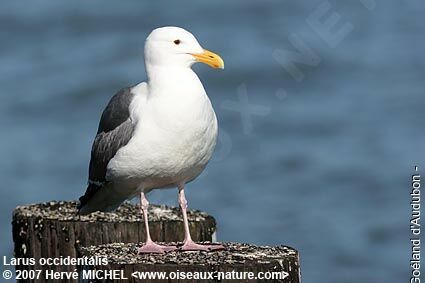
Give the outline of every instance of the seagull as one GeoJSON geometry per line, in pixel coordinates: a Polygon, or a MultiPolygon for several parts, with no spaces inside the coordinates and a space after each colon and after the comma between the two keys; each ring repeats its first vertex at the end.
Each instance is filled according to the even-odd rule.
{"type": "Polygon", "coordinates": [[[138,253],[163,253],[177,248],[176,246],[160,245],[154,242],[149,235],[148,212],[149,203],[145,195],[155,189],[169,188],[178,187],[178,199],[183,218],[185,235],[184,241],[178,250],[185,251],[201,250],[208,251],[224,248],[220,244],[203,245],[195,243],[191,238],[187,215],[187,201],[185,195],[185,184],[199,176],[211,158],[216,144],[218,133],[218,124],[215,112],[200,80],[191,67],[195,62],[202,62],[213,68],[224,69],[224,63],[220,56],[201,47],[194,35],[184,29],[177,27],[161,27],[152,31],[146,40],[144,50],[147,81],[121,90],[112,97],[102,114],[91,152],[88,186],[85,193],[79,200],[78,213],[84,215],[97,211],[113,211],[125,200],[140,196],[140,205],[144,220],[146,240],[138,253]]]}

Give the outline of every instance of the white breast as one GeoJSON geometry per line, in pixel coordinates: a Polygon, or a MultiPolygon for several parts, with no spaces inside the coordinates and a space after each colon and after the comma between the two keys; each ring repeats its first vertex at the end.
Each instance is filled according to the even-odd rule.
{"type": "Polygon", "coordinates": [[[136,179],[142,186],[155,188],[189,181],[200,174],[210,159],[215,148],[218,131],[216,116],[209,99],[198,79],[192,84],[181,84],[180,80],[175,80],[177,84],[158,89],[141,88],[133,90],[138,92],[130,107],[131,118],[136,124],[135,131],[133,137],[126,146],[120,149],[108,165],[108,179],[136,179]]]}

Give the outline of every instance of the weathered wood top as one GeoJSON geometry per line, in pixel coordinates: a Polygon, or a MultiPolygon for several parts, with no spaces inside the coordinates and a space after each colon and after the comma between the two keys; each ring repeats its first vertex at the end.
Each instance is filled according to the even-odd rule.
{"type": "MultiPolygon", "coordinates": [[[[144,271],[164,271],[174,275],[178,270],[188,272],[253,272],[257,274],[261,272],[286,272],[288,276],[278,282],[291,283],[300,283],[300,270],[298,252],[292,248],[285,246],[272,247],[233,243],[224,243],[226,249],[222,251],[204,252],[189,252],[175,251],[164,254],[158,254],[138,255],[137,250],[145,240],[145,232],[143,220],[138,206],[128,203],[123,204],[117,211],[105,213],[99,212],[84,216],[77,215],[77,202],[53,201],[43,203],[20,206],[16,208],[13,214],[13,236],[15,244],[15,256],[25,258],[55,258],[65,256],[75,257],[84,256],[92,257],[97,256],[106,256],[109,264],[100,266],[77,266],[79,270],[88,268],[101,269],[108,271],[121,270],[133,282],[142,282],[132,276],[135,272],[144,271]]],[[[150,227],[152,238],[156,241],[174,245],[176,241],[182,241],[184,237],[184,232],[181,215],[178,208],[152,205],[149,212],[150,227]]],[[[192,210],[188,212],[192,236],[195,241],[213,241],[216,225],[214,218],[204,212],[192,210]]],[[[75,271],[75,266],[37,266],[17,266],[16,269],[26,269],[43,270],[52,268],[56,271],[75,271]]],[[[102,282],[102,280],[96,280],[92,282],[102,282]]],[[[261,280],[251,282],[266,282],[261,280]]],[[[158,282],[149,280],[144,282],[158,282]]],[[[276,282],[275,279],[267,282],[276,282]]],[[[204,282],[217,282],[213,280],[204,282]]],[[[225,280],[221,282],[233,282],[225,280]]],[[[53,282],[63,282],[59,280],[53,282]]]]}
{"type": "MultiPolygon", "coordinates": [[[[183,252],[179,250],[162,254],[154,254],[138,255],[138,249],[142,244],[133,244],[114,243],[110,244],[79,248],[80,255],[90,258],[97,257],[105,257],[109,260],[106,265],[89,266],[79,267],[79,271],[98,270],[109,271],[120,270],[128,282],[174,282],[175,274],[192,274],[191,278],[187,277],[179,278],[178,282],[196,283],[201,282],[269,282],[296,283],[301,282],[298,252],[292,248],[285,246],[256,246],[248,244],[232,243],[224,243],[225,250],[208,252],[200,251],[183,252]],[[162,280],[145,277],[146,273],[165,275],[162,280]],[[202,275],[208,274],[208,277],[202,275]]],[[[111,282],[121,282],[118,280],[111,280],[111,282]]]]}
{"type": "MultiPolygon", "coordinates": [[[[199,264],[213,266],[225,264],[233,265],[254,263],[258,264],[260,262],[264,263],[279,262],[283,259],[293,259],[292,262],[298,262],[298,253],[295,249],[283,245],[274,247],[266,246],[257,246],[248,244],[234,243],[224,243],[225,250],[209,252],[198,252],[200,251],[189,252],[175,251],[162,254],[156,254],[138,255],[137,250],[144,243],[126,243],[113,243],[110,244],[80,248],[81,256],[95,257],[94,256],[102,257],[106,256],[109,263],[121,265],[134,264],[142,264],[146,265],[157,264],[169,264],[188,265],[199,264]]],[[[175,243],[161,243],[164,244],[177,244],[175,243]]]]}
{"type": "MultiPolygon", "coordinates": [[[[114,212],[97,212],[87,215],[77,215],[77,201],[51,201],[49,202],[39,203],[16,207],[13,213],[13,219],[18,220],[21,218],[41,218],[47,220],[69,221],[88,222],[111,222],[115,223],[126,222],[140,222],[143,220],[140,212],[139,206],[127,202],[123,204],[114,212]]],[[[183,221],[179,209],[174,207],[170,207],[163,205],[150,205],[149,210],[149,222],[183,221]]],[[[200,222],[208,220],[215,222],[213,218],[206,213],[196,210],[188,210],[188,217],[190,222],[200,222]]]]}
{"type": "MultiPolygon", "coordinates": [[[[146,235],[144,222],[138,206],[128,203],[123,204],[117,211],[105,213],[97,212],[83,216],[77,215],[77,202],[53,201],[43,203],[18,206],[14,211],[12,225],[14,244],[14,252],[16,257],[29,258],[52,258],[64,256],[78,257],[77,246],[89,246],[120,242],[125,243],[131,243],[144,242],[146,235]]],[[[149,213],[149,225],[152,239],[156,241],[182,241],[184,237],[183,221],[179,209],[165,206],[159,206],[151,205],[149,213]]],[[[204,212],[191,210],[188,214],[190,222],[190,227],[193,239],[197,241],[210,241],[214,240],[216,229],[215,219],[204,212]]],[[[74,266],[56,267],[63,272],[66,268],[73,270],[74,266]]],[[[35,265],[32,269],[42,269],[46,267],[35,265]]],[[[28,268],[19,265],[17,269],[28,268]]]]}

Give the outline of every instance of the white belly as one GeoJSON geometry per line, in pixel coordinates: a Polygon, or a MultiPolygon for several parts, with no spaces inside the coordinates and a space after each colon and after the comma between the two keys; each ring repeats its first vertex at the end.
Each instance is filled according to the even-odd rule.
{"type": "Polygon", "coordinates": [[[146,190],[185,183],[197,177],[202,171],[210,159],[215,148],[218,130],[216,117],[207,95],[201,95],[191,99],[170,101],[159,98],[147,100],[140,111],[142,113],[138,119],[133,137],[126,146],[120,149],[108,165],[107,179],[111,181],[125,180],[138,187],[146,190]]]}

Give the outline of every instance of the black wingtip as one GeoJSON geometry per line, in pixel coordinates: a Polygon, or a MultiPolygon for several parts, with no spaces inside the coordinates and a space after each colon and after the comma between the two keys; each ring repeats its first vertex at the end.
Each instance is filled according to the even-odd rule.
{"type": "Polygon", "coordinates": [[[78,214],[85,214],[82,211],[84,207],[89,201],[98,191],[98,190],[103,186],[92,183],[89,183],[89,184],[84,195],[79,198],[79,202],[77,206],[78,212],[78,214]]]}

